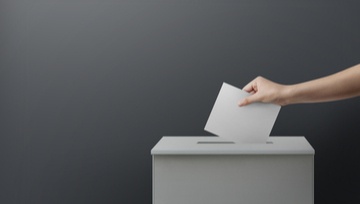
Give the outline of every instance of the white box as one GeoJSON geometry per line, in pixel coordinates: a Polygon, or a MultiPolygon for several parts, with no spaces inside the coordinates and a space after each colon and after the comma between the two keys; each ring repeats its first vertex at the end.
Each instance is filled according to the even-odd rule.
{"type": "Polygon", "coordinates": [[[314,204],[314,150],[304,137],[271,137],[266,144],[243,144],[225,141],[217,137],[163,137],[151,151],[153,158],[153,204],[314,204]]]}

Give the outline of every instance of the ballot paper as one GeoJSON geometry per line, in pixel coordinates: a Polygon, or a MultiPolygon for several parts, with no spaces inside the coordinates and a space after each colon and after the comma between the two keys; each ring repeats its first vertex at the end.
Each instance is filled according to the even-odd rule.
{"type": "Polygon", "coordinates": [[[238,143],[266,143],[281,107],[277,105],[266,103],[255,103],[241,107],[237,106],[240,100],[250,95],[249,93],[226,83],[223,83],[205,127],[205,130],[227,140],[229,140],[238,143]]]}

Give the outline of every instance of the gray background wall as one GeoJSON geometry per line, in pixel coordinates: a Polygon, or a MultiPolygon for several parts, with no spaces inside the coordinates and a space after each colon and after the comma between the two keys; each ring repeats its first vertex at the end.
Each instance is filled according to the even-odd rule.
{"type": "MultiPolygon", "coordinates": [[[[218,92],[223,81],[241,87],[258,75],[286,84],[301,82],[336,72],[360,62],[360,5],[357,1],[323,0],[318,1],[302,0],[184,0],[74,0],[70,1],[42,0],[1,0],[0,5],[0,203],[151,203],[151,161],[150,150],[163,135],[209,135],[203,129],[218,92]]],[[[360,98],[330,103],[286,106],[282,109],[271,135],[305,135],[316,150],[315,189],[316,203],[356,203],[360,202],[359,185],[359,167],[360,98]]]]}

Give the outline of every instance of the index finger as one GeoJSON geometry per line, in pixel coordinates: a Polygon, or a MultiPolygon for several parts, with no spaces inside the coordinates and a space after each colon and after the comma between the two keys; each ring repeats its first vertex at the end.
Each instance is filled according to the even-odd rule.
{"type": "Polygon", "coordinates": [[[243,90],[249,93],[253,92],[256,90],[254,88],[255,84],[255,80],[252,80],[252,81],[243,87],[243,90]]]}

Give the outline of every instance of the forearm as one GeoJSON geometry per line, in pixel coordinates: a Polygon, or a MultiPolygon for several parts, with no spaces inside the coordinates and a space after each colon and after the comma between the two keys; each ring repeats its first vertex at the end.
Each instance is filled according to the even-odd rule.
{"type": "Polygon", "coordinates": [[[360,96],[360,64],[355,66],[354,66],[337,73],[325,77],[302,83],[286,86],[286,90],[284,94],[286,99],[286,104],[304,103],[321,102],[331,101],[344,99],[353,97],[360,96]]]}

